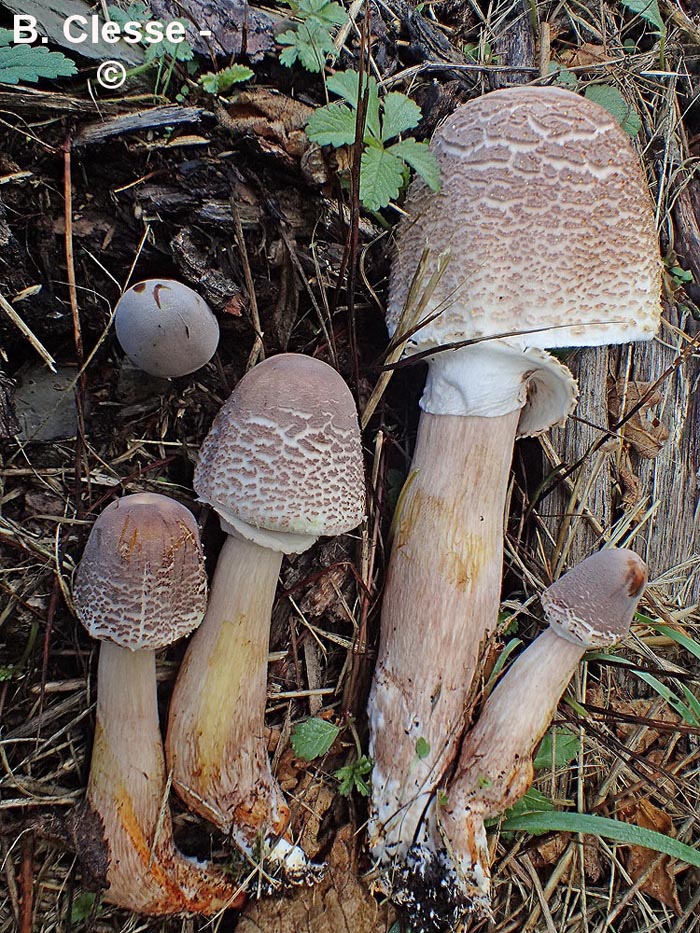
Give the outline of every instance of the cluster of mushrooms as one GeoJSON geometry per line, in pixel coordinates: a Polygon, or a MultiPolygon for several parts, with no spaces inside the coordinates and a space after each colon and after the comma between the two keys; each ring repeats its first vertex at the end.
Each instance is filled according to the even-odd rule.
{"type": "MultiPolygon", "coordinates": [[[[597,104],[561,89],[522,87],[487,94],[460,107],[432,138],[444,182],[437,196],[418,179],[409,190],[392,272],[387,320],[395,344],[430,364],[411,472],[398,508],[383,601],[379,653],[369,702],[370,752],[374,764],[368,833],[376,886],[406,909],[414,931],[457,930],[469,914],[489,915],[490,865],[484,822],[517,802],[533,780],[532,757],[585,650],[612,646],[625,637],[646,581],[646,565],[630,550],[605,547],[555,582],[541,596],[548,628],[521,654],[482,705],[477,722],[468,722],[468,696],[480,684],[479,655],[498,620],[506,491],[514,440],[562,422],[575,406],[577,387],[568,369],[544,349],[652,339],[659,322],[660,262],[649,193],[636,154],[615,120],[597,104]]],[[[313,357],[283,353],[256,366],[241,379],[202,444],[193,484],[200,501],[216,509],[226,536],[209,593],[196,523],[184,505],[147,492],[113,502],[96,520],[76,576],[74,604],[100,649],[96,731],[87,799],[102,819],[110,852],[107,899],[145,914],[207,912],[240,905],[241,892],[227,874],[178,853],[173,841],[168,800],[170,784],[190,809],[223,830],[254,866],[263,861],[292,882],[314,882],[321,872],[295,843],[287,804],[270,768],[264,722],[270,618],[282,557],[308,549],[318,536],[346,533],[363,521],[365,488],[357,414],[351,393],[336,371],[313,357]],[[175,682],[164,743],[156,707],[155,650],[196,629],[175,682]]],[[[170,292],[152,280],[130,289],[129,297],[172,309],[191,340],[194,326],[170,292]]],[[[118,309],[117,333],[132,361],[144,369],[144,337],[129,336],[118,309]]],[[[212,329],[202,336],[210,357],[218,339],[212,329]]]]}

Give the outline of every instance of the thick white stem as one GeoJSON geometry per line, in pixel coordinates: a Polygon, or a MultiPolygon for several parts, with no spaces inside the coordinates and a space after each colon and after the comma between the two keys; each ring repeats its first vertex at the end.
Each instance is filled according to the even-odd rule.
{"type": "Polygon", "coordinates": [[[105,641],[100,647],[96,725],[87,797],[90,804],[102,819],[109,855],[107,900],[126,908],[146,914],[213,913],[238,903],[234,887],[222,874],[187,859],[175,849],[167,797],[165,763],[157,710],[155,653],[147,650],[133,652],[105,641]]]}
{"type": "Polygon", "coordinates": [[[380,648],[369,705],[371,754],[374,760],[370,837],[373,853],[383,863],[401,864],[410,845],[421,837],[425,812],[455,758],[465,725],[465,705],[483,642],[496,625],[500,600],[504,503],[519,410],[496,418],[422,414],[411,470],[398,509],[383,604],[380,648]]]}
{"type": "Polygon", "coordinates": [[[238,537],[228,535],[216,567],[207,612],[186,653],[172,696],[166,744],[167,759],[173,773],[173,785],[188,807],[231,835],[235,843],[250,856],[266,855],[281,862],[291,879],[296,881],[300,862],[307,863],[299,849],[288,854],[289,846],[275,848],[276,837],[288,834],[290,814],[282,793],[271,772],[265,734],[264,716],[267,694],[267,676],[271,614],[282,557],[281,551],[274,551],[238,537]]]}

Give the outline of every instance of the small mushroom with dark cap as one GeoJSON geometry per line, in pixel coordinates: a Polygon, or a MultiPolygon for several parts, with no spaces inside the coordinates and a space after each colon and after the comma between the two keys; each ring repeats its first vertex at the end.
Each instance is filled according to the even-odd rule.
{"type": "Polygon", "coordinates": [[[464,740],[456,770],[448,786],[443,803],[434,802],[428,817],[434,839],[428,854],[417,846],[410,850],[395,898],[409,909],[413,928],[421,932],[453,930],[471,913],[487,917],[490,912],[490,859],[484,822],[511,807],[524,795],[533,780],[533,753],[554,716],[559,701],[586,650],[610,648],[626,637],[647,580],[647,565],[629,549],[608,548],[589,557],[545,590],[540,598],[549,627],[518,657],[483,705],[478,721],[464,740]]]}
{"type": "Polygon", "coordinates": [[[190,633],[201,622],[206,606],[206,576],[196,522],[186,507],[162,495],[143,493],[120,498],[105,509],[94,524],[75,578],[74,601],[79,618],[91,636],[102,641],[99,657],[96,724],[87,795],[88,802],[101,819],[109,852],[107,901],[143,914],[213,913],[242,903],[235,886],[224,874],[205,863],[188,859],[175,848],[168,802],[164,752],[158,718],[155,651],[190,633]]]}
{"type": "Polygon", "coordinates": [[[118,340],[130,361],[139,369],[153,376],[164,378],[180,377],[193,372],[205,365],[215,353],[219,342],[219,325],[209,306],[197,292],[178,281],[165,279],[149,279],[133,285],[123,293],[115,309],[115,327],[118,340]]]}
{"type": "Polygon", "coordinates": [[[311,882],[318,873],[291,839],[289,809],[271,770],[265,738],[265,714],[271,614],[283,555],[303,552],[321,535],[337,535],[351,530],[363,520],[364,484],[361,443],[354,399],[339,373],[322,361],[293,353],[272,357],[252,369],[242,378],[215,420],[202,445],[193,483],[200,500],[215,508],[227,537],[216,566],[206,618],[188,648],[173,693],[165,749],[175,789],[189,807],[227,832],[247,856],[279,865],[288,882],[311,882]]]}

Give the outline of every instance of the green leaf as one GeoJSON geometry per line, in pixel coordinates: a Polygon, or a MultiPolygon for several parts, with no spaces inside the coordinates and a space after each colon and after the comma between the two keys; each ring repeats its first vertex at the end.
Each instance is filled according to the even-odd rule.
{"type": "MultiPolygon", "coordinates": [[[[661,634],[670,638],[700,660],[700,644],[695,640],[683,632],[673,627],[662,623],[641,613],[637,613],[636,618],[643,622],[661,634]]],[[[692,281],[692,272],[680,269],[684,276],[688,275],[690,278],[685,281],[692,281]]],[[[675,267],[668,270],[674,275],[678,275],[675,267]]]]}
{"type": "MultiPolygon", "coordinates": [[[[145,58],[147,62],[169,57],[175,61],[185,62],[190,61],[194,58],[194,50],[186,39],[176,43],[164,38],[156,42],[150,42],[146,39],[143,43],[145,47],[145,58]]],[[[176,19],[171,21],[180,24],[185,28],[189,25],[185,19],[176,19]]]]}
{"type": "Polygon", "coordinates": [[[296,756],[308,761],[325,755],[339,734],[340,729],[328,721],[318,718],[310,718],[296,725],[291,736],[291,744],[296,756]]]}
{"type": "Polygon", "coordinates": [[[360,758],[350,764],[337,769],[334,774],[340,783],[339,789],[339,793],[344,796],[348,796],[353,790],[357,790],[362,796],[369,796],[370,792],[370,788],[368,784],[364,779],[372,770],[372,762],[366,755],[362,755],[360,758]]]}
{"type": "Polygon", "coordinates": [[[534,757],[533,766],[535,770],[564,767],[579,756],[580,744],[580,737],[568,729],[553,727],[546,734],[542,740],[534,757]]]}
{"type": "Polygon", "coordinates": [[[700,725],[699,721],[692,710],[678,697],[676,693],[651,674],[640,671],[634,671],[633,673],[650,686],[678,713],[688,725],[700,725]]]}
{"type": "Polygon", "coordinates": [[[90,892],[83,892],[72,901],[70,918],[72,923],[79,923],[91,917],[93,913],[97,899],[97,895],[90,892]]]}
{"type": "MultiPolygon", "coordinates": [[[[352,71],[340,71],[328,78],[327,83],[328,90],[346,100],[353,109],[357,109],[359,96],[359,73],[352,71]]],[[[362,86],[363,96],[369,90],[365,126],[365,132],[376,139],[380,139],[379,110],[379,97],[377,80],[372,76],[365,76],[362,86]]]]}
{"type": "Polygon", "coordinates": [[[421,176],[428,185],[430,189],[436,192],[440,190],[440,170],[436,159],[427,142],[419,142],[412,138],[408,138],[390,146],[388,151],[405,161],[417,174],[421,176]]]}
{"type": "Polygon", "coordinates": [[[41,46],[16,45],[18,46],[0,47],[0,82],[9,84],[28,83],[34,83],[43,78],[48,79],[70,76],[76,73],[76,64],[59,52],[52,52],[41,46]]]}
{"type": "Polygon", "coordinates": [[[603,84],[593,84],[586,89],[585,97],[590,100],[601,105],[613,115],[627,134],[632,137],[638,134],[642,125],[640,117],[634,108],[625,99],[621,92],[614,86],[603,84]]]}
{"type": "Polygon", "coordinates": [[[341,25],[348,21],[348,14],[339,4],[328,0],[300,0],[300,2],[295,4],[295,14],[302,19],[316,19],[328,25],[341,25]]]}
{"type": "Polygon", "coordinates": [[[11,680],[15,673],[15,668],[11,666],[7,667],[0,667],[0,682],[8,681],[11,680]]]}
{"type": "Polygon", "coordinates": [[[383,97],[382,104],[381,139],[385,142],[398,135],[418,125],[422,117],[420,109],[417,104],[405,95],[397,92],[390,92],[383,97]]]}
{"type": "Polygon", "coordinates": [[[320,22],[313,19],[298,25],[296,29],[288,31],[277,37],[277,43],[291,47],[280,55],[280,62],[288,67],[298,59],[304,68],[313,73],[319,73],[324,67],[328,56],[335,58],[336,52],[332,37],[325,26],[320,22]]]}
{"type": "Polygon", "coordinates": [[[145,4],[137,1],[130,4],[126,11],[117,6],[108,4],[107,9],[109,20],[118,23],[122,28],[128,21],[135,21],[143,23],[151,19],[149,10],[145,4]]]}
{"type": "Polygon", "coordinates": [[[13,42],[14,38],[14,34],[12,30],[0,28],[0,47],[9,45],[13,42]]]}
{"type": "Polygon", "coordinates": [[[665,854],[696,867],[700,867],[700,851],[664,834],[620,821],[598,816],[568,812],[553,811],[541,813],[533,813],[505,820],[501,825],[501,830],[512,831],[524,831],[535,833],[555,831],[587,834],[609,839],[623,844],[640,846],[665,854]]]}
{"type": "Polygon", "coordinates": [[[363,205],[370,211],[377,211],[388,205],[391,200],[397,197],[404,180],[402,160],[387,150],[373,146],[368,146],[362,154],[360,169],[360,199],[363,205]]]}
{"type": "Polygon", "coordinates": [[[550,62],[549,67],[549,75],[556,74],[555,80],[558,85],[572,90],[576,90],[578,83],[576,75],[567,68],[554,62],[550,62]]]}
{"type": "Polygon", "coordinates": [[[665,31],[665,25],[659,9],[658,0],[621,0],[622,5],[632,12],[639,15],[645,20],[655,26],[662,35],[665,31]]]}
{"type": "Polygon", "coordinates": [[[247,81],[254,76],[254,72],[246,66],[235,64],[215,73],[209,72],[199,77],[199,82],[205,91],[213,95],[222,93],[229,89],[236,84],[247,81]]]}
{"type": "Polygon", "coordinates": [[[321,145],[330,145],[337,148],[344,145],[350,145],[355,141],[356,127],[356,115],[345,103],[334,103],[318,109],[312,113],[306,127],[306,132],[309,139],[321,145]]]}
{"type": "Polygon", "coordinates": [[[430,752],[430,745],[426,739],[421,736],[416,742],[415,749],[417,757],[421,760],[423,760],[427,758],[430,752]]]}

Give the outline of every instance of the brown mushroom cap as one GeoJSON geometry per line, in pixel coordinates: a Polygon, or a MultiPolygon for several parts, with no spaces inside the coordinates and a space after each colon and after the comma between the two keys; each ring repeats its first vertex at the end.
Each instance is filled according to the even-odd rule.
{"type": "Polygon", "coordinates": [[[127,356],[135,366],[151,375],[164,378],[178,377],[191,373],[205,365],[215,353],[219,339],[219,327],[216,318],[203,298],[188,286],[174,280],[148,279],[131,287],[124,292],[115,309],[115,326],[117,337],[127,356]]]}
{"type": "Polygon", "coordinates": [[[542,593],[541,601],[547,620],[561,636],[589,647],[601,648],[616,644],[627,635],[634,613],[647,581],[647,567],[643,560],[632,551],[624,548],[608,548],[590,556],[560,578],[542,593]]]}
{"type": "Polygon", "coordinates": [[[232,516],[256,528],[301,535],[332,535],[347,532],[362,522],[364,507],[364,480],[359,428],[354,399],[342,377],[332,367],[314,358],[297,354],[281,354],[261,362],[243,377],[215,419],[203,443],[194,477],[194,487],[201,499],[214,507],[223,517],[232,516]]]}
{"type": "Polygon", "coordinates": [[[640,162],[625,133],[606,109],[583,97],[559,88],[519,87],[493,92],[462,105],[435,133],[431,145],[442,168],[442,190],[436,195],[420,180],[412,185],[406,205],[409,217],[402,222],[392,271],[387,323],[391,334],[396,328],[423,249],[431,249],[426,283],[442,252],[450,252],[450,261],[424,311],[424,318],[443,311],[410,339],[406,353],[467,339],[519,331],[538,331],[504,339],[511,346],[536,348],[595,345],[652,338],[660,315],[660,261],[652,207],[640,162]]]}
{"type": "Polygon", "coordinates": [[[189,509],[177,502],[159,494],[141,493],[127,496],[110,504],[98,518],[92,529],[75,578],[74,595],[78,617],[92,637],[113,642],[121,647],[132,650],[161,648],[188,634],[199,625],[206,609],[207,583],[203,556],[196,523],[189,509]]]}

